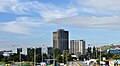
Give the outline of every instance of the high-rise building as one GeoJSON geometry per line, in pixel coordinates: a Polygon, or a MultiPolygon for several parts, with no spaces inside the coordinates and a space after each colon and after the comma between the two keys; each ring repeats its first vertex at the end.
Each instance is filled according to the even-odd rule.
{"type": "Polygon", "coordinates": [[[62,52],[67,50],[68,52],[69,48],[69,32],[64,30],[65,29],[60,29],[54,32],[53,33],[53,48],[57,48],[61,49],[62,52]]]}
{"type": "Polygon", "coordinates": [[[42,52],[42,48],[41,47],[37,47],[36,50],[36,54],[40,54],[41,56],[42,52]]]}
{"type": "Polygon", "coordinates": [[[20,54],[22,52],[22,48],[17,48],[17,54],[20,54]]]}
{"type": "Polygon", "coordinates": [[[47,47],[47,51],[48,55],[52,54],[52,49],[54,48],[50,47],[47,47]]]}
{"type": "Polygon", "coordinates": [[[79,53],[83,55],[85,55],[85,41],[83,40],[70,40],[70,53],[78,55],[77,54],[79,53]]]}

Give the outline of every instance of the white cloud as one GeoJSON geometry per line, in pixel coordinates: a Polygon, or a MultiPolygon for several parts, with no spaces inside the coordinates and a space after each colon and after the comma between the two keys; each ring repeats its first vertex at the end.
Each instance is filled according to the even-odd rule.
{"type": "Polygon", "coordinates": [[[60,19],[55,21],[56,23],[60,24],[65,25],[65,24],[78,27],[81,28],[89,28],[92,29],[90,28],[95,29],[120,29],[120,25],[119,27],[120,23],[120,17],[114,16],[116,17],[85,17],[75,16],[77,17],[72,17],[60,19]]]}
{"type": "Polygon", "coordinates": [[[119,12],[120,13],[120,7],[119,7],[120,5],[119,2],[120,2],[120,0],[76,0],[78,4],[79,3],[80,6],[82,6],[82,9],[81,10],[83,9],[83,11],[90,13],[92,12],[92,14],[99,14],[99,15],[96,16],[99,16],[100,14],[103,14],[106,15],[106,14],[109,14],[109,15],[119,15],[120,16],[119,12]],[[100,14],[99,13],[100,13],[100,14]]]}
{"type": "Polygon", "coordinates": [[[74,16],[78,14],[77,11],[77,9],[75,8],[69,8],[71,9],[60,11],[62,10],[55,10],[57,9],[51,10],[47,10],[41,13],[41,14],[44,18],[45,21],[49,21],[53,20],[67,17],[74,16]]]}
{"type": "Polygon", "coordinates": [[[16,21],[8,22],[4,22],[0,23],[0,30],[7,32],[15,33],[24,34],[31,34],[31,32],[30,32],[33,26],[34,27],[35,27],[39,25],[41,23],[39,23],[35,20],[31,20],[30,18],[24,17],[19,17],[16,21]]]}
{"type": "Polygon", "coordinates": [[[5,23],[1,26],[1,30],[5,31],[6,32],[16,33],[25,34],[29,34],[29,29],[22,26],[23,25],[18,24],[15,22],[7,22],[9,23],[5,23]]]}
{"type": "Polygon", "coordinates": [[[120,6],[119,2],[120,2],[119,0],[73,0],[80,4],[80,6],[76,5],[76,3],[75,3],[72,1],[70,2],[73,2],[71,5],[67,5],[67,7],[64,3],[63,5],[65,5],[64,8],[60,7],[56,5],[54,5],[51,3],[43,3],[33,0],[35,1],[30,0],[32,1],[27,1],[23,2],[19,0],[0,0],[0,13],[1,11],[19,14],[33,14],[37,13],[38,14],[42,17],[47,21],[48,21],[52,20],[66,17],[70,16],[74,16],[79,14],[80,11],[85,12],[93,14],[97,14],[97,16],[102,15],[100,14],[105,15],[119,15],[120,17],[120,9],[119,5],[120,6]]]}
{"type": "Polygon", "coordinates": [[[117,11],[120,10],[120,6],[119,8],[120,4],[119,5],[120,0],[86,0],[85,2],[86,4],[91,6],[94,7],[106,10],[113,10],[117,11]]]}
{"type": "Polygon", "coordinates": [[[18,5],[18,0],[0,0],[0,12],[7,12],[11,11],[11,7],[14,7],[17,3],[18,5]]]}
{"type": "Polygon", "coordinates": [[[40,16],[46,21],[50,21],[55,19],[64,18],[65,17],[78,15],[78,13],[77,8],[72,6],[73,5],[66,6],[63,8],[60,7],[52,4],[50,3],[43,3],[35,1],[29,1],[23,2],[18,0],[14,0],[8,1],[10,0],[4,0],[6,1],[1,1],[0,4],[3,3],[4,3],[4,5],[0,5],[0,9],[1,7],[0,11],[5,11],[6,13],[6,11],[10,13],[21,14],[28,14],[28,15],[32,14],[36,14],[36,13],[40,15],[38,16],[40,16]]]}
{"type": "MultiPolygon", "coordinates": [[[[29,1],[23,2],[19,0],[0,0],[0,12],[2,11],[11,13],[20,14],[29,14],[27,15],[33,14],[37,14],[40,16],[37,16],[42,18],[38,19],[37,19],[25,17],[20,18],[22,17],[17,18],[16,20],[11,22],[7,22],[1,25],[0,25],[2,30],[5,31],[9,32],[18,33],[29,34],[32,27],[37,26],[42,23],[45,22],[51,22],[63,24],[72,25],[80,27],[89,28],[107,29],[119,29],[119,27],[120,17],[111,17],[114,15],[115,15],[119,16],[120,11],[120,7],[119,0],[75,0],[77,3],[78,1],[80,2],[79,5],[81,6],[78,6],[74,5],[75,3],[72,5],[64,6],[66,7],[62,8],[58,6],[54,5],[51,3],[43,3],[35,1],[29,1]],[[82,13],[80,12],[86,12],[92,14],[97,14],[97,16],[109,14],[109,15],[113,15],[111,16],[107,17],[104,16],[100,17],[79,17],[78,15],[82,13]],[[75,16],[77,17],[74,17],[75,16]]],[[[86,16],[88,15],[86,14],[85,14],[86,16]]]]}

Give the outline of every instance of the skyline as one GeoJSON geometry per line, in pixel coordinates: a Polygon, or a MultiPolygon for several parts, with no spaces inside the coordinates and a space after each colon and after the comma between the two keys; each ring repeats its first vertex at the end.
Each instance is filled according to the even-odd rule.
{"type": "Polygon", "coordinates": [[[58,29],[64,29],[70,32],[69,38],[71,38],[68,40],[79,40],[84,39],[87,43],[88,44],[92,44],[96,46],[100,46],[105,44],[109,44],[110,45],[111,43],[116,44],[120,44],[120,19],[120,7],[119,0],[94,0],[0,0],[0,43],[0,48],[8,48],[10,47],[5,47],[7,44],[11,44],[8,46],[11,46],[13,44],[25,45],[23,44],[32,45],[40,45],[44,44],[48,46],[52,46],[52,32],[57,30],[58,29]]]}

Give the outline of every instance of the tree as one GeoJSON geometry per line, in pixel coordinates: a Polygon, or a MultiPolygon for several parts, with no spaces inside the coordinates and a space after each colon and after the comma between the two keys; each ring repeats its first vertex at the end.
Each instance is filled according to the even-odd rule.
{"type": "Polygon", "coordinates": [[[48,59],[48,55],[45,53],[44,52],[43,57],[44,59],[48,59]]]}
{"type": "Polygon", "coordinates": [[[69,57],[66,57],[70,54],[66,51],[64,51],[63,54],[63,62],[65,63],[69,60],[67,58],[69,57]]]}
{"type": "Polygon", "coordinates": [[[106,59],[111,59],[113,56],[113,54],[109,53],[103,53],[102,52],[101,57],[106,57],[106,59]]]}
{"type": "Polygon", "coordinates": [[[79,60],[85,61],[84,60],[85,57],[84,56],[86,55],[81,55],[79,56],[79,60]]]}
{"type": "Polygon", "coordinates": [[[14,52],[14,54],[10,56],[11,60],[12,61],[16,61],[14,62],[18,61],[16,62],[20,61],[19,57],[21,56],[19,54],[15,54],[14,52]]]}
{"type": "Polygon", "coordinates": [[[56,58],[57,55],[62,53],[60,49],[58,48],[56,48],[52,50],[52,53],[55,58],[56,58]]]}
{"type": "Polygon", "coordinates": [[[21,55],[21,61],[27,61],[27,59],[26,55],[22,54],[21,55]]]}
{"type": "Polygon", "coordinates": [[[4,56],[1,54],[0,55],[0,62],[2,60],[4,56]]]}
{"type": "Polygon", "coordinates": [[[61,63],[62,61],[62,57],[59,53],[56,57],[57,58],[57,62],[61,63]]]}
{"type": "Polygon", "coordinates": [[[33,61],[34,57],[34,49],[30,49],[28,52],[27,57],[28,62],[29,61],[33,61]]]}
{"type": "Polygon", "coordinates": [[[93,48],[93,53],[92,54],[94,60],[96,57],[96,51],[97,53],[95,46],[93,48]]]}
{"type": "Polygon", "coordinates": [[[88,59],[91,58],[92,50],[91,52],[91,47],[88,47],[87,50],[87,54],[88,58],[87,56],[88,59]]]}
{"type": "Polygon", "coordinates": [[[5,56],[3,59],[4,62],[9,62],[10,60],[10,56],[5,56]]]}
{"type": "Polygon", "coordinates": [[[113,59],[120,59],[120,54],[114,54],[113,57],[113,59]]]}
{"type": "Polygon", "coordinates": [[[77,52],[77,58],[80,58],[81,54],[81,52],[77,52]]]}
{"type": "Polygon", "coordinates": [[[68,54],[67,58],[68,56],[67,60],[68,58],[68,61],[72,61],[72,58],[70,54],[68,54]]]}
{"type": "Polygon", "coordinates": [[[37,54],[36,57],[36,62],[41,62],[42,56],[39,54],[37,54]]]}

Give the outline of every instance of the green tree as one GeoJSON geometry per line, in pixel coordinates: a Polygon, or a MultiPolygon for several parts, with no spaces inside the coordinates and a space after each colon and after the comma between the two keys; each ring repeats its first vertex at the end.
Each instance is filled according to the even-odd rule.
{"type": "Polygon", "coordinates": [[[0,56],[0,62],[4,57],[1,53],[0,56]]]}
{"type": "Polygon", "coordinates": [[[4,62],[9,62],[10,60],[10,56],[5,56],[3,59],[4,62]]]}
{"type": "Polygon", "coordinates": [[[18,61],[16,62],[20,61],[19,57],[21,56],[18,54],[12,54],[14,55],[10,55],[10,60],[12,61],[16,61],[14,62],[18,61]]]}
{"type": "Polygon", "coordinates": [[[79,57],[79,61],[80,60],[84,61],[85,55],[80,55],[79,57]]]}
{"type": "Polygon", "coordinates": [[[77,58],[80,58],[81,54],[81,52],[77,52],[77,58]]]}
{"type": "Polygon", "coordinates": [[[33,61],[34,57],[34,49],[30,49],[28,52],[27,57],[28,62],[29,61],[33,61]]]}
{"type": "Polygon", "coordinates": [[[26,55],[22,54],[21,55],[21,61],[27,61],[27,59],[26,55]]]}
{"type": "Polygon", "coordinates": [[[61,63],[62,61],[62,56],[59,54],[56,56],[57,62],[61,63]]]}
{"type": "Polygon", "coordinates": [[[88,59],[91,58],[92,50],[91,52],[91,47],[88,47],[87,50],[87,54],[88,58],[87,56],[88,59]]]}
{"type": "Polygon", "coordinates": [[[37,54],[36,57],[36,62],[41,62],[42,56],[39,54],[37,54]]]}
{"type": "Polygon", "coordinates": [[[64,51],[63,54],[63,61],[65,64],[68,60],[68,57],[66,57],[70,54],[66,51],[64,51]]]}
{"type": "Polygon", "coordinates": [[[44,52],[43,57],[44,59],[48,59],[48,55],[45,53],[44,52]]]}
{"type": "Polygon", "coordinates": [[[55,58],[56,58],[57,55],[62,53],[60,49],[58,48],[56,48],[52,50],[52,53],[55,58]]]}
{"type": "Polygon", "coordinates": [[[18,55],[14,55],[14,60],[15,62],[18,61],[16,62],[20,61],[19,57],[21,56],[18,55]]]}
{"type": "Polygon", "coordinates": [[[113,57],[113,59],[120,59],[120,54],[114,54],[113,57]]]}
{"type": "Polygon", "coordinates": [[[96,57],[96,51],[97,53],[95,46],[93,47],[93,51],[92,56],[94,60],[96,57]]]}
{"type": "Polygon", "coordinates": [[[101,57],[106,57],[106,59],[112,59],[112,58],[114,54],[108,53],[101,53],[101,57]]]}
{"type": "Polygon", "coordinates": [[[72,61],[73,60],[70,54],[68,54],[67,58],[68,56],[67,60],[68,58],[68,61],[72,61]]]}

